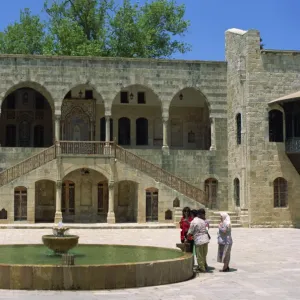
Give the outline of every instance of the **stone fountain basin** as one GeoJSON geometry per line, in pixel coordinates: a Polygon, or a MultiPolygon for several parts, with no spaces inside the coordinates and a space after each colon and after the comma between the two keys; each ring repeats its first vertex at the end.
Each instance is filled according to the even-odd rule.
{"type": "Polygon", "coordinates": [[[79,238],[79,236],[75,235],[67,235],[60,237],[61,236],[47,235],[43,235],[42,238],[43,244],[50,249],[57,253],[66,253],[73,248],[77,246],[79,238]]]}

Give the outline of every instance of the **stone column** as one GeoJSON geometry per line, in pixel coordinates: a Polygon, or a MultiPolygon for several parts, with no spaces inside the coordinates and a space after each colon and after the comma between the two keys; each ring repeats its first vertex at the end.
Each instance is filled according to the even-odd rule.
{"type": "Polygon", "coordinates": [[[163,144],[162,149],[167,151],[169,150],[168,141],[168,128],[169,118],[168,116],[164,116],[162,120],[163,120],[163,144]]]}
{"type": "Polygon", "coordinates": [[[56,115],[55,118],[55,140],[56,142],[60,140],[60,117],[61,117],[60,115],[56,115]]]}
{"type": "Polygon", "coordinates": [[[61,203],[62,182],[60,180],[56,182],[56,204],[55,221],[54,221],[57,225],[57,223],[62,221],[61,203]]]}
{"type": "Polygon", "coordinates": [[[109,191],[109,199],[108,208],[107,219],[107,223],[115,223],[115,219],[114,204],[114,181],[110,181],[108,185],[109,191]]]}
{"type": "Polygon", "coordinates": [[[106,125],[105,130],[106,128],[105,135],[105,139],[106,143],[109,143],[111,138],[110,135],[110,121],[111,117],[110,115],[106,115],[105,117],[106,125]]]}
{"type": "Polygon", "coordinates": [[[211,144],[210,149],[211,151],[216,150],[216,139],[215,124],[215,118],[210,118],[211,126],[211,144]]]}

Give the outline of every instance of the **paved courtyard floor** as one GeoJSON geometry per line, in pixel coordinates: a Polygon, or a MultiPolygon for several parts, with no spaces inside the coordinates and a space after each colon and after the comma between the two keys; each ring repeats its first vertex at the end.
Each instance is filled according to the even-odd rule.
{"type": "MultiPolygon", "coordinates": [[[[203,300],[214,299],[231,300],[262,299],[266,300],[273,299],[285,300],[292,299],[300,299],[300,230],[294,229],[245,229],[239,228],[233,230],[234,243],[232,251],[232,261],[230,265],[233,271],[229,273],[219,273],[221,265],[216,262],[217,245],[216,240],[216,229],[210,229],[212,238],[209,246],[208,263],[211,268],[211,273],[201,274],[195,278],[186,282],[170,285],[125,290],[61,292],[55,291],[20,291],[0,290],[0,299],[15,299],[32,300],[53,299],[57,300],[68,299],[81,300],[98,299],[123,299],[138,300],[145,299],[166,300],[177,299],[188,300],[199,299],[203,300]]],[[[73,229],[72,233],[80,234],[80,243],[107,243],[171,247],[175,248],[175,244],[179,238],[179,229],[73,229]]],[[[0,244],[7,244],[40,243],[42,234],[49,233],[49,229],[0,229],[0,244]]]]}

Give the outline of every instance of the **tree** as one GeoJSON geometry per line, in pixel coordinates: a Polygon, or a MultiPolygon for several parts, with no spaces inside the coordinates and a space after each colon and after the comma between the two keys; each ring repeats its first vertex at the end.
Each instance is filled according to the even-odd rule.
{"type": "Polygon", "coordinates": [[[185,5],[177,5],[175,0],[151,0],[142,5],[137,3],[133,4],[128,0],[124,0],[122,5],[116,5],[114,0],[52,0],[51,2],[45,1],[44,8],[48,15],[49,19],[46,24],[41,23],[39,17],[28,14],[31,26],[24,28],[29,36],[33,35],[34,40],[39,42],[31,45],[26,45],[31,41],[25,40],[21,48],[17,44],[22,35],[17,35],[19,29],[25,22],[22,18],[4,31],[1,41],[5,41],[11,47],[1,47],[1,53],[27,53],[27,48],[31,50],[30,54],[65,55],[78,55],[132,57],[154,58],[169,57],[177,52],[184,53],[190,50],[190,46],[179,40],[188,31],[189,21],[184,20],[185,5]],[[9,31],[16,34],[8,34],[9,31]]]}
{"type": "Polygon", "coordinates": [[[45,40],[45,31],[44,33],[45,26],[41,21],[39,16],[35,16],[31,14],[30,10],[27,8],[20,12],[20,21],[7,26],[7,28],[1,33],[0,38],[0,53],[17,54],[42,54],[45,40]]]}

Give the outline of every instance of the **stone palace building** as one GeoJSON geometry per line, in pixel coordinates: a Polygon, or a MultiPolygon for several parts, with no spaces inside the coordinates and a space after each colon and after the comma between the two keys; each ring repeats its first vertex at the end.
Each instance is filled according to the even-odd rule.
{"type": "Polygon", "coordinates": [[[109,222],[177,222],[174,213],[186,205],[197,208],[205,206],[209,212],[223,210],[230,211],[242,226],[300,226],[300,52],[260,49],[260,33],[256,30],[229,29],[226,33],[226,61],[195,61],[113,58],[0,55],[0,116],[0,223],[26,222],[109,222]]]}

